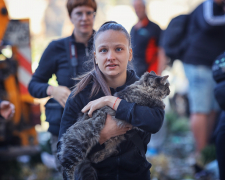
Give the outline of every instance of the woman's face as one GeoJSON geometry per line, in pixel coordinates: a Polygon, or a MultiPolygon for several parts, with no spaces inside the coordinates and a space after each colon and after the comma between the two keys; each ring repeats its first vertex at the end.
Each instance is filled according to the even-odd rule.
{"type": "Polygon", "coordinates": [[[88,6],[78,6],[72,10],[70,19],[74,26],[77,33],[78,32],[80,34],[88,34],[92,33],[94,20],[95,14],[94,9],[88,6]]]}
{"type": "Polygon", "coordinates": [[[132,50],[129,46],[129,42],[125,34],[121,31],[107,30],[108,31],[101,32],[97,37],[95,41],[95,48],[96,48],[94,53],[95,57],[95,60],[99,67],[99,68],[106,78],[107,79],[119,77],[123,78],[124,76],[126,79],[126,73],[128,61],[131,61],[132,57],[132,50]]]}

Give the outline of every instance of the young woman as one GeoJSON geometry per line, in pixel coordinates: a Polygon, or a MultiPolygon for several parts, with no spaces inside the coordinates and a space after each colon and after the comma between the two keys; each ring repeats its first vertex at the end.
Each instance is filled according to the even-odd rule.
{"type": "MultiPolygon", "coordinates": [[[[78,114],[87,112],[90,117],[94,111],[106,105],[112,107],[116,112],[116,118],[129,122],[131,125],[124,128],[119,128],[109,114],[106,120],[105,126],[101,132],[99,143],[91,150],[90,154],[91,154],[104,148],[104,142],[112,137],[124,134],[131,129],[132,125],[138,127],[144,130],[146,132],[139,132],[135,135],[142,140],[140,144],[144,146],[145,152],[152,133],[156,133],[160,128],[162,124],[164,116],[164,110],[159,108],[151,108],[137,105],[134,103],[129,103],[122,99],[118,99],[113,96],[114,93],[120,91],[129,85],[134,83],[138,78],[133,70],[127,70],[128,63],[132,58],[132,52],[130,38],[128,33],[123,26],[114,22],[107,22],[101,26],[99,30],[94,36],[93,51],[94,58],[93,56],[94,69],[90,72],[83,76],[67,100],[60,127],[59,138],[65,133],[67,129],[77,121],[78,114]]],[[[150,170],[151,164],[141,154],[139,148],[135,145],[131,139],[127,138],[118,148],[119,153],[97,164],[92,164],[97,171],[99,180],[114,180],[119,179],[123,180],[127,179],[132,180],[150,180],[150,170]]]]}

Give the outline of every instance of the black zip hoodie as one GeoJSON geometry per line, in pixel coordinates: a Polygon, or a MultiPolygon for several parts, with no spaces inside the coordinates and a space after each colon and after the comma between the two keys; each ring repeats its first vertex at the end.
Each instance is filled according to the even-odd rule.
{"type": "MultiPolygon", "coordinates": [[[[97,169],[98,175],[99,180],[103,179],[106,180],[114,179],[113,180],[119,179],[123,180],[128,179],[140,179],[144,180],[150,179],[150,174],[149,170],[151,165],[146,159],[142,157],[132,141],[128,139],[119,145],[118,149],[119,153],[115,156],[109,158],[97,164],[92,165],[97,169]]],[[[164,116],[164,110],[158,107],[152,108],[142,106],[122,100],[119,105],[116,112],[116,118],[119,119],[124,120],[131,124],[144,130],[145,130],[145,133],[141,132],[138,132],[142,140],[144,145],[145,151],[147,150],[147,145],[150,140],[151,134],[159,131],[163,122],[164,116]]],[[[90,95],[92,84],[89,84],[86,88],[74,97],[72,97],[72,93],[68,98],[61,121],[59,136],[59,140],[69,127],[76,123],[78,116],[81,112],[82,108],[89,102],[104,96],[103,92],[101,91],[95,96],[90,99],[90,95]]],[[[115,89],[110,88],[112,95],[139,80],[134,71],[130,70],[127,73],[127,78],[126,83],[122,86],[115,89]]],[[[98,151],[104,148],[104,143],[103,145],[97,144],[90,153],[98,151]]]]}

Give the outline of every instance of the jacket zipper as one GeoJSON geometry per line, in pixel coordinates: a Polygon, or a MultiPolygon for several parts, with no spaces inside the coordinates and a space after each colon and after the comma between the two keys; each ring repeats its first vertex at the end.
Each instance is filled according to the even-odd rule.
{"type": "Polygon", "coordinates": [[[85,50],[86,56],[89,56],[88,47],[85,47],[85,50]]]}

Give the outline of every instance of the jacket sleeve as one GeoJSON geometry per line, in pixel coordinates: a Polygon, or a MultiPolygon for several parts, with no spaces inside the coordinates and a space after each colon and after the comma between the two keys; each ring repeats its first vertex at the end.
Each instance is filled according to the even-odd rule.
{"type": "Polygon", "coordinates": [[[73,98],[71,93],[67,100],[64,110],[61,120],[60,127],[59,135],[58,139],[60,139],[64,133],[65,133],[67,129],[75,123],[76,123],[77,120],[79,115],[80,114],[83,107],[82,107],[80,99],[79,100],[79,95],[77,95],[74,97],[73,98]]]}
{"type": "Polygon", "coordinates": [[[150,108],[146,106],[140,106],[134,103],[130,103],[124,100],[122,100],[119,105],[116,112],[116,118],[119,119],[124,120],[129,123],[136,127],[140,128],[150,133],[155,133],[159,131],[162,125],[164,118],[164,110],[158,107],[150,108]]]}
{"type": "Polygon", "coordinates": [[[217,84],[216,85],[214,89],[214,94],[217,101],[221,109],[225,111],[225,90],[224,92],[225,86],[225,81],[223,81],[217,84]]]}
{"type": "Polygon", "coordinates": [[[207,23],[208,25],[213,26],[220,26],[225,24],[225,15],[222,9],[223,8],[221,5],[221,7],[214,2],[212,1],[205,1],[203,5],[203,15],[204,19],[207,23]]]}
{"type": "Polygon", "coordinates": [[[43,98],[48,96],[46,93],[47,88],[49,85],[48,86],[48,81],[56,71],[56,68],[57,64],[55,56],[56,52],[54,42],[55,41],[51,42],[45,50],[40,60],[39,65],[32,77],[32,78],[28,86],[29,93],[34,97],[39,98],[43,98]]]}
{"type": "MultiPolygon", "coordinates": [[[[82,103],[81,98],[80,100],[79,94],[74,97],[72,97],[72,93],[67,100],[63,114],[61,121],[59,134],[58,139],[59,140],[69,127],[71,127],[77,121],[78,117],[81,112],[81,111],[84,106],[82,103]]],[[[104,149],[104,145],[101,145],[98,143],[91,149],[90,154],[101,150],[104,149]]]]}

